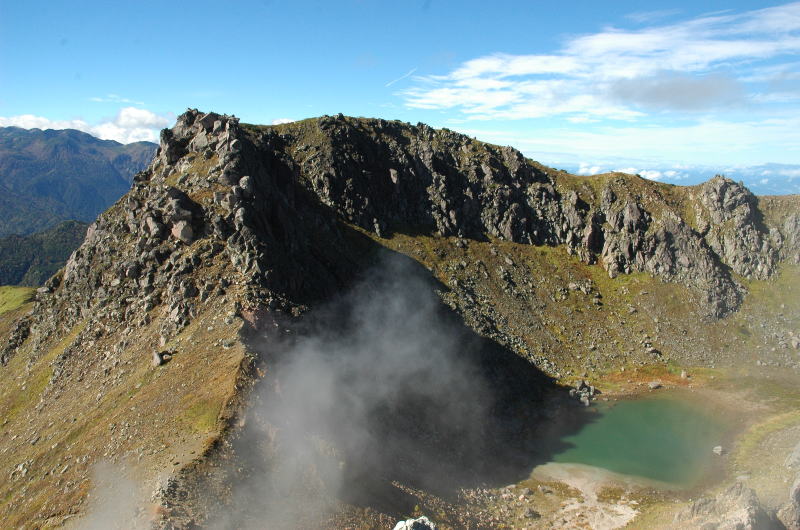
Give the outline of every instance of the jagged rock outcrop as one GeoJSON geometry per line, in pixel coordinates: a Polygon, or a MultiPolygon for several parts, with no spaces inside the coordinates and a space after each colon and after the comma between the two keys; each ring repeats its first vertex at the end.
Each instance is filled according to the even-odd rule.
{"type": "MultiPolygon", "coordinates": [[[[641,271],[695,288],[705,295],[709,313],[720,317],[737,308],[744,293],[730,271],[747,278],[764,279],[774,273],[784,242],[798,240],[797,218],[789,217],[783,227],[766,227],[754,196],[740,185],[719,176],[691,191],[696,220],[682,219],[680,211],[669,204],[656,184],[636,178],[611,176],[596,190],[527,160],[514,148],[486,145],[450,131],[381,120],[358,120],[341,116],[320,118],[284,131],[224,125],[216,116],[191,112],[183,115],[174,129],[163,136],[160,158],[164,165],[176,162],[183,153],[203,151],[209,157],[212,150],[223,148],[217,168],[221,182],[233,186],[227,194],[215,196],[238,228],[252,209],[240,209],[239,201],[249,198],[256,206],[276,199],[275,188],[282,191],[285,202],[295,207],[300,191],[309,192],[347,221],[383,237],[397,231],[430,231],[441,235],[480,239],[487,237],[538,245],[565,245],[587,263],[599,262],[611,275],[641,271]]],[[[259,223],[269,232],[274,220],[259,223]]],[[[271,268],[260,260],[259,269],[271,268]]]]}
{"type": "Polygon", "coordinates": [[[774,517],[767,513],[760,503],[754,491],[739,481],[716,497],[706,497],[693,502],[689,507],[676,515],[674,522],[677,526],[684,528],[713,528],[717,530],[769,530],[779,528],[774,517]]]}
{"type": "Polygon", "coordinates": [[[777,228],[770,229],[765,226],[754,195],[742,185],[718,176],[698,187],[697,197],[700,207],[696,213],[698,229],[711,249],[736,273],[749,278],[765,279],[774,271],[778,253],[782,245],[782,235],[777,228]]]}

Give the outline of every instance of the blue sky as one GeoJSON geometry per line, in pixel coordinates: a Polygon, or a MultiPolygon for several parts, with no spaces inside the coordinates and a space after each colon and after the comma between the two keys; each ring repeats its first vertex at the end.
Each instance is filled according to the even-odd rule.
{"type": "Polygon", "coordinates": [[[667,182],[691,183],[719,172],[741,177],[753,188],[765,193],[800,192],[800,3],[739,1],[657,2],[607,1],[444,2],[440,0],[307,2],[299,1],[156,2],[0,1],[0,125],[48,128],[74,127],[121,142],[157,138],[157,131],[189,106],[237,115],[247,122],[264,123],[338,113],[426,123],[461,131],[487,141],[515,146],[537,161],[583,173],[624,169],[667,182]]]}

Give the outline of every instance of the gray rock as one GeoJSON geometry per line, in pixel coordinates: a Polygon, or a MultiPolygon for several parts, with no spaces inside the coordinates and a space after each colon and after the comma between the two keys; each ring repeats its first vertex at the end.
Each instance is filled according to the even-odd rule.
{"type": "Polygon", "coordinates": [[[164,226],[151,216],[148,216],[145,223],[149,234],[152,237],[159,237],[164,226]]]}
{"type": "Polygon", "coordinates": [[[241,190],[243,195],[248,198],[252,197],[255,189],[252,177],[248,176],[244,176],[240,179],[238,184],[241,190]]]}
{"type": "Polygon", "coordinates": [[[173,225],[171,232],[172,236],[177,239],[184,243],[188,244],[192,242],[194,237],[194,233],[193,229],[191,225],[188,221],[179,221],[173,225]]]}
{"type": "Polygon", "coordinates": [[[425,516],[422,516],[416,519],[408,519],[403,521],[399,521],[394,527],[394,530],[436,530],[436,525],[425,516]]]}
{"type": "Polygon", "coordinates": [[[774,528],[775,521],[766,511],[760,503],[757,496],[753,490],[747,487],[741,482],[737,482],[718,496],[702,498],[694,502],[687,508],[676,514],[674,521],[676,528],[697,528],[721,530],[762,530],[774,528]]]}
{"type": "Polygon", "coordinates": [[[152,365],[155,367],[161,366],[165,362],[162,356],[161,352],[155,351],[153,351],[152,356],[152,365]]]}

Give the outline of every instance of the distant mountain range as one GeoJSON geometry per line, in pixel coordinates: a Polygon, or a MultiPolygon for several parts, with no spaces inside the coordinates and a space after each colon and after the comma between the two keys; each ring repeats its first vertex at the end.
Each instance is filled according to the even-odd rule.
{"type": "Polygon", "coordinates": [[[46,231],[26,236],[13,235],[0,239],[0,285],[18,285],[37,286],[42,284],[59,269],[62,267],[74,249],[78,247],[84,239],[88,224],[76,221],[66,221],[46,231]]]}
{"type": "Polygon", "coordinates": [[[800,165],[793,164],[768,163],[756,165],[738,165],[724,166],[674,164],[637,160],[615,159],[611,159],[589,163],[555,162],[554,165],[576,174],[585,176],[613,172],[636,174],[648,179],[676,185],[694,185],[704,182],[718,174],[723,175],[733,180],[741,182],[757,195],[775,195],[800,194],[800,165]]]}
{"type": "Polygon", "coordinates": [[[125,145],[115,141],[101,140],[89,134],[75,130],[47,130],[6,127],[0,129],[0,238],[14,234],[25,235],[51,228],[66,220],[91,221],[128,191],[133,175],[147,166],[157,148],[156,143],[138,142],[125,145]]]}

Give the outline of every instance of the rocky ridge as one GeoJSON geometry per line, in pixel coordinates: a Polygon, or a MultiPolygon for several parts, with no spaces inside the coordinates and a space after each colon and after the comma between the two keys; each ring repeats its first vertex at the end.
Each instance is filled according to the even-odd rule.
{"type": "Polygon", "coordinates": [[[488,237],[534,245],[564,245],[586,263],[599,262],[613,278],[617,274],[643,271],[667,280],[687,284],[705,295],[709,313],[720,317],[738,308],[744,293],[731,272],[747,278],[765,278],[773,274],[779,259],[798,261],[796,211],[781,226],[765,227],[758,210],[756,197],[739,184],[721,177],[687,190],[683,197],[670,197],[677,189],[624,175],[610,175],[589,184],[528,161],[514,148],[492,146],[449,131],[385,121],[327,117],[300,127],[299,135],[289,127],[285,136],[270,128],[251,135],[252,141],[269,149],[289,148],[295,155],[303,186],[346,220],[380,236],[410,230],[478,240],[488,237]],[[313,134],[320,140],[309,145],[306,137],[313,134]],[[686,219],[680,215],[688,209],[695,217],[686,219]]]}
{"type": "MultiPolygon", "coordinates": [[[[745,292],[733,274],[746,278],[769,278],[781,260],[800,262],[800,214],[791,212],[780,226],[765,226],[756,197],[740,185],[721,176],[686,191],[679,204],[674,200],[675,188],[616,173],[593,183],[584,183],[529,161],[513,148],[492,146],[449,131],[380,120],[325,117],[284,128],[243,126],[236,118],[192,110],[180,116],[174,128],[162,131],[161,145],[151,166],[135,177],[131,191],[90,227],[85,241],[68,262],[62,274],[54,276],[41,291],[41,301],[0,354],[5,363],[28,331],[70,325],[90,311],[98,318],[145,324],[149,310],[165,301],[168,318],[163,322],[162,344],[187,324],[197,299],[201,302],[232,278],[208,279],[199,286],[187,275],[204,262],[222,254],[249,286],[249,305],[290,310],[291,303],[320,298],[335,291],[345,273],[336,260],[320,259],[308,240],[342,241],[343,233],[319,206],[333,209],[339,218],[378,236],[407,231],[479,240],[490,238],[531,245],[562,245],[586,263],[599,262],[611,277],[640,270],[690,287],[702,295],[709,315],[721,317],[738,308],[745,292]],[[681,218],[679,206],[693,205],[693,219],[681,218]]],[[[352,262],[347,252],[338,251],[342,263],[352,262]]]]}

